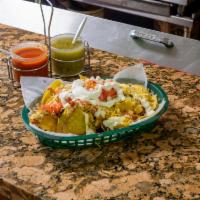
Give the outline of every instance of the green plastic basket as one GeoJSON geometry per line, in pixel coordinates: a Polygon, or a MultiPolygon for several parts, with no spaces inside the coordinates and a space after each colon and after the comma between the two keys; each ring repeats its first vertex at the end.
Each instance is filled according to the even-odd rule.
{"type": "Polygon", "coordinates": [[[148,87],[150,91],[157,95],[158,101],[160,105],[158,110],[156,114],[149,118],[142,120],[137,123],[127,127],[113,130],[104,132],[80,136],[68,136],[65,134],[49,133],[30,126],[29,121],[28,112],[29,114],[29,109],[26,107],[23,108],[22,113],[22,118],[25,125],[27,129],[31,131],[37,136],[41,143],[48,146],[56,148],[80,148],[92,146],[100,146],[108,143],[120,141],[121,140],[145,131],[149,131],[150,130],[154,127],[155,123],[163,114],[167,110],[168,106],[168,99],[166,94],[160,86],[154,83],[150,82],[148,82],[148,87]]]}

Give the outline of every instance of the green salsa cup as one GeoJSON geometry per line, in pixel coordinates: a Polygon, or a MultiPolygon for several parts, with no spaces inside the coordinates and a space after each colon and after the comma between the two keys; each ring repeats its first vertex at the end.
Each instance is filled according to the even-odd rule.
{"type": "Polygon", "coordinates": [[[57,75],[61,76],[62,77],[68,77],[76,75],[80,73],[83,69],[85,62],[85,51],[84,44],[83,40],[79,37],[76,41],[75,44],[72,44],[72,39],[73,41],[74,34],[72,34],[68,33],[68,34],[57,35],[51,39],[51,59],[53,72],[57,75]]]}

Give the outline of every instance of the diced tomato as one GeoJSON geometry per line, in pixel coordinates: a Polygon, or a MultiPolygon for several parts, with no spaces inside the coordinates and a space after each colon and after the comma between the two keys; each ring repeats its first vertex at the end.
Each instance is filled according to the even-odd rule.
{"type": "Polygon", "coordinates": [[[74,101],[72,101],[68,103],[72,106],[72,107],[76,105],[76,102],[74,101]]]}
{"type": "Polygon", "coordinates": [[[69,103],[71,100],[72,102],[72,98],[70,97],[66,97],[66,101],[69,103]]]}
{"type": "Polygon", "coordinates": [[[107,99],[107,91],[104,89],[103,88],[99,97],[100,100],[102,101],[106,101],[107,99]]]}
{"type": "Polygon", "coordinates": [[[117,93],[115,89],[113,87],[111,90],[107,91],[107,96],[109,96],[113,98],[117,96],[117,93]]]}
{"type": "Polygon", "coordinates": [[[72,107],[76,105],[76,102],[72,100],[72,98],[71,97],[67,97],[66,102],[67,100],[67,104],[68,102],[72,107]]]}
{"type": "Polygon", "coordinates": [[[54,108],[54,112],[56,113],[60,113],[63,107],[61,103],[55,103],[54,108]]]}
{"type": "Polygon", "coordinates": [[[63,107],[61,103],[59,102],[52,102],[54,103],[49,103],[42,105],[41,104],[41,109],[42,109],[50,113],[55,113],[56,114],[60,113],[63,107]]]}
{"type": "Polygon", "coordinates": [[[108,90],[102,89],[101,95],[99,97],[100,100],[103,101],[107,101],[108,97],[111,97],[111,99],[116,97],[117,95],[117,93],[115,89],[113,88],[111,88],[111,89],[107,91],[108,90]]]}

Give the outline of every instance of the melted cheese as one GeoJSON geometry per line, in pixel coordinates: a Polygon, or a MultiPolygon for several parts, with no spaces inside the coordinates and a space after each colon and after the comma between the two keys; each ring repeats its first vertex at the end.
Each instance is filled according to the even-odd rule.
{"type": "Polygon", "coordinates": [[[117,126],[121,124],[122,124],[125,119],[125,117],[124,116],[120,117],[122,116],[118,117],[111,117],[106,120],[103,121],[103,125],[108,128],[112,130],[117,126]]]}
{"type": "Polygon", "coordinates": [[[102,110],[104,109],[99,108],[95,113],[95,117],[98,117],[96,118],[100,117],[105,118],[106,114],[106,111],[102,110]]]}
{"type": "Polygon", "coordinates": [[[154,114],[155,111],[154,111],[147,100],[139,95],[135,93],[132,94],[132,95],[135,99],[140,101],[141,105],[144,107],[146,115],[149,116],[153,114],[154,114]]]}

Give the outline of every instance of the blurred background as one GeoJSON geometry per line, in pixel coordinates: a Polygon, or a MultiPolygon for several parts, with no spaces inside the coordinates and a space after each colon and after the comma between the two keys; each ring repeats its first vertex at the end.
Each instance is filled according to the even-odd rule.
{"type": "MultiPolygon", "coordinates": [[[[51,0],[55,7],[61,8],[94,16],[108,19],[129,24],[151,29],[178,35],[185,37],[196,39],[200,40],[200,0],[51,0]]],[[[34,2],[38,3],[38,0],[27,0],[34,2]]]]}

